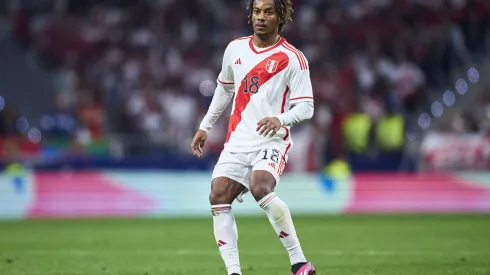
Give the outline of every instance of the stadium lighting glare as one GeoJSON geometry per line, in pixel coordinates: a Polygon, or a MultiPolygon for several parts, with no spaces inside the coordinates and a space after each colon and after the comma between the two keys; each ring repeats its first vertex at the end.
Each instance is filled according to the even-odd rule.
{"type": "Polygon", "coordinates": [[[434,117],[441,117],[443,113],[443,105],[438,101],[436,101],[432,103],[431,108],[431,112],[434,117]]]}
{"type": "Polygon", "coordinates": [[[210,80],[206,80],[200,83],[199,90],[202,95],[208,97],[213,96],[216,87],[216,83],[210,80]]]}
{"type": "Polygon", "coordinates": [[[479,73],[477,69],[472,67],[472,68],[469,69],[467,73],[468,80],[472,83],[477,83],[479,80],[479,73]]]}
{"type": "Polygon", "coordinates": [[[449,107],[453,105],[455,102],[455,94],[451,91],[448,90],[444,92],[443,97],[443,101],[445,105],[449,107]]]}
{"type": "Polygon", "coordinates": [[[28,133],[28,138],[31,142],[35,143],[39,143],[40,142],[42,138],[42,134],[40,130],[35,127],[34,127],[30,129],[28,133]]]}
{"type": "Polygon", "coordinates": [[[416,133],[415,135],[414,131],[407,131],[405,134],[406,138],[411,141],[415,140],[416,138],[416,133]]]}
{"type": "Polygon", "coordinates": [[[5,100],[1,95],[0,97],[0,111],[2,111],[5,107],[5,100]]]}
{"type": "Polygon", "coordinates": [[[29,124],[28,120],[24,117],[19,117],[16,121],[16,127],[19,132],[23,134],[27,132],[29,129],[29,124]]]}
{"type": "Polygon", "coordinates": [[[418,119],[418,123],[421,128],[425,130],[426,130],[430,127],[431,123],[431,119],[430,115],[426,113],[422,113],[419,117],[418,119]]]}
{"type": "Polygon", "coordinates": [[[456,91],[460,94],[462,95],[466,93],[468,89],[468,86],[467,82],[462,79],[458,79],[455,84],[456,91]]]}

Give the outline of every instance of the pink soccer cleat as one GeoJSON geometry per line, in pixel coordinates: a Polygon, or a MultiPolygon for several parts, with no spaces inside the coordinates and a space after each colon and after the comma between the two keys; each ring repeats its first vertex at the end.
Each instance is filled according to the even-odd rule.
{"type": "Polygon", "coordinates": [[[293,275],[315,275],[316,273],[316,271],[314,267],[311,263],[307,262],[309,263],[304,264],[296,273],[290,273],[293,275]]]}

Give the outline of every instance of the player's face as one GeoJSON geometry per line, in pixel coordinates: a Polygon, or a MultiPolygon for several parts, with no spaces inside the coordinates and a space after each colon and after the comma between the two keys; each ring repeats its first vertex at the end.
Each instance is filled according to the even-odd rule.
{"type": "Polygon", "coordinates": [[[260,37],[263,37],[278,31],[278,16],[275,7],[274,0],[255,0],[254,2],[252,14],[252,22],[255,34],[260,37]]]}

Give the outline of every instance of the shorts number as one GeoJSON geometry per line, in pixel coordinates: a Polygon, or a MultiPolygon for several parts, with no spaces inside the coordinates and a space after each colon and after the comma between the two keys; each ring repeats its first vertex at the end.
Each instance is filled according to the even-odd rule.
{"type": "MultiPolygon", "coordinates": [[[[272,153],[270,157],[271,160],[277,164],[279,163],[280,153],[277,149],[272,149],[272,153]]],[[[265,149],[264,151],[264,155],[262,159],[266,160],[267,158],[268,160],[268,149],[265,149]]]]}
{"type": "Polygon", "coordinates": [[[246,94],[248,92],[252,94],[256,94],[258,92],[259,86],[259,77],[257,76],[253,76],[249,78],[249,77],[247,74],[243,80],[244,82],[245,89],[243,90],[246,94]]]}

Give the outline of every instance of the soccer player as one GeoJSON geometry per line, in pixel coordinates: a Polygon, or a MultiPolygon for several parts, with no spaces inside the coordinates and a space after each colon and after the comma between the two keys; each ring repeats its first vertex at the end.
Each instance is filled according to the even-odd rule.
{"type": "Polygon", "coordinates": [[[289,254],[293,275],[309,275],[316,274],[314,267],[306,260],[296,233],[288,206],[273,192],[285,167],[292,144],[290,127],[313,116],[313,96],[308,64],[304,54],[286,41],[280,34],[285,24],[290,21],[293,12],[291,0],[250,0],[248,4],[249,18],[253,25],[254,35],[237,39],[229,43],[224,53],[222,68],[217,80],[217,87],[208,111],[202,122],[191,144],[193,154],[201,158],[207,134],[229,103],[234,98],[226,142],[213,172],[210,197],[213,219],[215,238],[229,275],[242,275],[240,267],[237,229],[231,205],[235,199],[242,203],[242,195],[250,191],[260,207],[264,209],[272,226],[289,254]]]}

